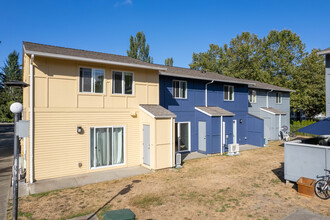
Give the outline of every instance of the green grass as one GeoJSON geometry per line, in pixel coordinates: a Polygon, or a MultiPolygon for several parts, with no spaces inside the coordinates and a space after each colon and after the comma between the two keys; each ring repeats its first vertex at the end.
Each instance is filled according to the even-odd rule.
{"type": "Polygon", "coordinates": [[[24,212],[18,211],[18,217],[24,217],[28,219],[34,219],[32,217],[32,213],[26,212],[24,212]]]}

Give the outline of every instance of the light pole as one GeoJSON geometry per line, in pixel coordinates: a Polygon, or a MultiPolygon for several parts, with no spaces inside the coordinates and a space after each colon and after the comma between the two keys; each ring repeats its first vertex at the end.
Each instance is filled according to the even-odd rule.
{"type": "Polygon", "coordinates": [[[18,162],[19,155],[18,144],[19,138],[17,135],[17,122],[19,121],[20,113],[22,112],[23,108],[22,104],[18,102],[14,102],[16,103],[11,104],[10,109],[13,114],[14,112],[14,160],[13,179],[13,219],[17,220],[18,208],[18,172],[19,160],[18,162]]]}
{"type": "MultiPolygon", "coordinates": [[[[20,119],[20,114],[21,114],[23,110],[23,106],[22,104],[18,102],[14,102],[10,107],[10,111],[15,114],[14,115],[14,158],[13,179],[13,215],[13,220],[17,220],[18,210],[18,179],[19,157],[19,148],[18,146],[19,142],[18,127],[18,123],[20,119]]],[[[4,83],[6,86],[10,88],[10,92],[12,95],[14,100],[16,101],[15,92],[14,94],[13,88],[21,88],[29,86],[28,84],[20,81],[11,81],[13,82],[8,82],[4,83]]]]}

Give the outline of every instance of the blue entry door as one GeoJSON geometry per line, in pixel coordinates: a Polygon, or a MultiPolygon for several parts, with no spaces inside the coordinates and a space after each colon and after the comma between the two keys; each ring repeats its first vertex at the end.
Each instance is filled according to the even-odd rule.
{"type": "Polygon", "coordinates": [[[198,128],[199,144],[199,151],[204,151],[205,153],[206,149],[206,122],[203,121],[199,121],[198,124],[198,128]]]}
{"type": "Polygon", "coordinates": [[[143,163],[149,166],[150,166],[150,126],[148,125],[143,125],[143,163]]]}

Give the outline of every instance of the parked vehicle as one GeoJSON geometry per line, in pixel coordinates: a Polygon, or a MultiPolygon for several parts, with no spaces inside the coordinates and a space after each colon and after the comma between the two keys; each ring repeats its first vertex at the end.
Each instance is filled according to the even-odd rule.
{"type": "MultiPolygon", "coordinates": [[[[330,175],[326,175],[324,176],[317,176],[317,178],[321,178],[315,183],[315,189],[314,187],[315,193],[316,195],[320,198],[325,200],[330,198],[330,175]]],[[[324,169],[326,171],[330,174],[330,170],[324,169]]]]}

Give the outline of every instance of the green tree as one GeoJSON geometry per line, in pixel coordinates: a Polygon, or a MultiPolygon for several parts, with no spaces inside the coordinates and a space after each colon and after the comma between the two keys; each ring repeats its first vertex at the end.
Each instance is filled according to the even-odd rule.
{"type": "Polygon", "coordinates": [[[129,50],[127,50],[127,56],[130,57],[144,61],[149,63],[153,63],[153,59],[149,54],[149,46],[150,45],[146,44],[146,38],[144,33],[142,32],[138,32],[136,35],[136,37],[131,36],[130,39],[130,43],[129,50]]]}
{"type": "Polygon", "coordinates": [[[170,58],[165,59],[165,65],[168,66],[173,66],[173,58],[172,57],[170,58]]]}
{"type": "MultiPolygon", "coordinates": [[[[1,75],[0,96],[0,121],[3,122],[12,122],[13,120],[13,114],[11,113],[9,108],[12,102],[14,102],[13,97],[10,93],[9,88],[4,85],[3,83],[11,81],[21,81],[22,79],[22,75],[21,66],[20,66],[18,61],[19,57],[19,55],[16,51],[12,51],[14,52],[10,53],[4,65],[5,66],[1,68],[1,75]]],[[[22,94],[20,90],[21,89],[14,89],[12,90],[14,97],[17,99],[14,101],[22,102],[22,94]]]]}
{"type": "Polygon", "coordinates": [[[314,49],[313,48],[312,52],[301,61],[301,65],[297,67],[297,70],[294,74],[291,81],[291,88],[295,90],[295,92],[291,94],[290,100],[292,109],[300,109],[304,110],[307,117],[311,117],[321,112],[325,112],[325,60],[324,56],[317,55],[318,50],[314,49]]]}
{"type": "Polygon", "coordinates": [[[307,54],[305,51],[305,45],[297,34],[292,32],[289,30],[284,30],[280,31],[272,30],[263,40],[263,69],[268,72],[272,78],[270,82],[268,82],[272,84],[289,88],[292,88],[292,82],[291,80],[296,71],[298,66],[301,65],[302,61],[306,56],[307,54]]]}

